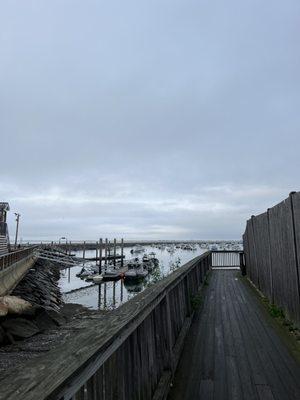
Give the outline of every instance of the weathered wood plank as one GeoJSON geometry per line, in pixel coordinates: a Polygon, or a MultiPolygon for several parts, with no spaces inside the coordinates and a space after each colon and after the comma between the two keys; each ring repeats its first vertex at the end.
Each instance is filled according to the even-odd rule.
{"type": "Polygon", "coordinates": [[[289,198],[269,210],[270,235],[270,239],[272,259],[272,266],[274,266],[273,278],[274,298],[274,303],[283,308],[287,316],[291,319],[296,321],[300,321],[300,309],[299,296],[298,279],[295,246],[295,240],[293,228],[293,220],[291,202],[291,198],[289,198]]]}
{"type": "Polygon", "coordinates": [[[213,271],[209,286],[205,298],[203,309],[196,317],[192,325],[186,341],[180,362],[173,381],[173,386],[168,397],[169,400],[207,399],[222,400],[240,399],[247,400],[262,400],[264,395],[271,400],[293,400],[299,398],[300,392],[300,367],[292,357],[270,322],[270,317],[251,289],[240,277],[236,271],[213,271]],[[211,346],[209,338],[213,335],[212,326],[214,334],[214,345],[211,346]],[[213,358],[216,362],[211,362],[208,358],[213,358]]]}
{"type": "Polygon", "coordinates": [[[67,343],[58,346],[40,359],[35,359],[27,363],[26,369],[16,368],[13,373],[5,374],[0,378],[0,398],[7,400],[18,400],[70,398],[83,395],[79,390],[96,375],[97,390],[101,390],[103,394],[107,393],[107,398],[114,398],[118,392],[112,385],[111,375],[120,380],[120,375],[115,375],[115,364],[114,357],[124,344],[124,354],[125,362],[129,361],[129,373],[123,371],[125,376],[137,385],[135,389],[129,388],[129,383],[125,385],[126,399],[138,399],[153,394],[153,388],[161,378],[164,369],[168,366],[167,343],[166,329],[162,305],[166,295],[170,293],[170,306],[176,334],[173,338],[173,347],[184,326],[185,317],[188,313],[187,302],[189,295],[184,291],[188,289],[184,283],[185,277],[199,267],[199,262],[210,256],[208,252],[191,261],[161,281],[150,287],[116,310],[110,313],[102,320],[82,321],[77,333],[67,343]],[[151,359],[151,364],[155,371],[155,377],[151,385],[151,390],[144,385],[149,367],[147,358],[151,359]],[[98,372],[101,367],[103,369],[102,384],[99,380],[98,372]],[[143,336],[151,332],[151,340],[144,341],[143,336]],[[145,329],[148,317],[151,322],[151,329],[145,329]],[[181,302],[177,302],[180,296],[181,302]],[[146,359],[143,358],[146,353],[146,359]]]}
{"type": "Polygon", "coordinates": [[[269,300],[272,301],[273,297],[272,273],[271,266],[271,255],[270,246],[268,213],[266,212],[259,215],[252,219],[253,228],[256,254],[259,285],[260,290],[264,293],[269,300]]]}
{"type": "Polygon", "coordinates": [[[292,192],[288,198],[270,209],[267,212],[252,218],[247,223],[245,232],[243,236],[246,264],[247,274],[251,280],[264,294],[270,301],[275,303],[279,307],[283,309],[287,317],[292,320],[300,327],[300,213],[300,192],[296,193],[292,192]]]}

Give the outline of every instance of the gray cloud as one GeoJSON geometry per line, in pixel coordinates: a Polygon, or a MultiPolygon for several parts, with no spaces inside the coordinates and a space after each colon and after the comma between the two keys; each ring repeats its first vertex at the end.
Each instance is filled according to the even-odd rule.
{"type": "MultiPolygon", "coordinates": [[[[300,5],[298,1],[223,1],[210,2],[189,0],[108,2],[100,1],[16,1],[1,4],[0,25],[0,107],[1,163],[0,198],[10,202],[13,209],[22,212],[21,236],[25,238],[55,238],[62,235],[78,238],[93,238],[106,235],[148,238],[238,238],[243,231],[246,218],[277,202],[295,188],[299,171],[300,81],[299,31],[300,5]]],[[[12,215],[9,229],[13,231],[12,215]]]]}

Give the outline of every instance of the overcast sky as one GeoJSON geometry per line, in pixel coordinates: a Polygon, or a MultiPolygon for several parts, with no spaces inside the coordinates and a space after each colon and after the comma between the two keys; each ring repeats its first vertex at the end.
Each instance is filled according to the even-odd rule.
{"type": "Polygon", "coordinates": [[[299,190],[300,146],[300,0],[105,0],[0,0],[0,113],[1,157],[0,200],[11,203],[10,232],[12,237],[15,227],[13,211],[21,212],[20,234],[23,239],[58,239],[61,235],[73,239],[95,239],[101,237],[198,239],[241,238],[247,217],[261,212],[285,198],[291,190],[299,190]]]}

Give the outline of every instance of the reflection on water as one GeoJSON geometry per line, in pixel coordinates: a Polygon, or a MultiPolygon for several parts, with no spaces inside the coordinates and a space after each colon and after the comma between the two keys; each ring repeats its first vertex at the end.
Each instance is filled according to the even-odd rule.
{"type": "MultiPolygon", "coordinates": [[[[137,294],[144,290],[148,286],[156,282],[193,258],[201,254],[205,251],[197,246],[196,251],[177,249],[172,253],[164,249],[159,249],[148,246],[144,246],[145,250],[147,254],[154,251],[159,261],[159,267],[149,274],[147,278],[140,282],[135,284],[126,282],[122,280],[111,282],[103,282],[100,284],[94,284],[81,279],[75,276],[81,269],[81,267],[73,267],[62,270],[59,283],[62,291],[64,301],[68,303],[78,303],[93,309],[109,310],[117,308],[123,303],[129,300],[137,294]]],[[[127,260],[133,257],[130,253],[130,248],[124,248],[124,254],[127,260]]],[[[86,258],[95,257],[95,250],[86,251],[86,258]]],[[[75,254],[80,258],[82,255],[82,251],[75,254]]],[[[85,264],[95,265],[95,262],[88,262],[85,264]]]]}

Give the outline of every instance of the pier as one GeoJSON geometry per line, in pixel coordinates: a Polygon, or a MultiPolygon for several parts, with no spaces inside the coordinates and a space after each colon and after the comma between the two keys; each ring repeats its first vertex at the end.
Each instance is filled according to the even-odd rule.
{"type": "MultiPolygon", "coordinates": [[[[26,367],[18,367],[3,373],[0,379],[0,399],[11,400],[57,399],[88,400],[145,400],[188,400],[192,399],[209,400],[296,400],[300,398],[300,359],[299,338],[290,334],[299,331],[299,265],[298,261],[300,238],[300,193],[292,193],[288,199],[259,216],[253,217],[248,221],[244,237],[244,251],[208,251],[195,258],[135,296],[129,301],[113,311],[79,321],[65,341],[53,346],[52,350],[26,362],[26,367]],[[275,226],[280,226],[280,234],[276,233],[275,226]],[[271,315],[280,315],[280,322],[271,315]]],[[[4,270],[18,263],[16,252],[4,270]]],[[[33,252],[33,247],[21,251],[33,252]]],[[[101,301],[101,286],[99,286],[99,298],[101,301]]]]}
{"type": "Polygon", "coordinates": [[[101,319],[86,322],[68,342],[40,358],[28,362],[25,369],[16,369],[13,374],[4,375],[0,381],[0,398],[29,400],[36,399],[163,399],[169,395],[169,399],[249,399],[296,399],[299,392],[299,367],[267,317],[254,291],[245,280],[236,261],[243,259],[241,252],[207,252],[186,264],[164,279],[146,290],[118,309],[101,319]],[[224,259],[231,260],[230,265],[225,266],[224,259]],[[169,394],[170,384],[173,388],[169,394]]]}
{"type": "Polygon", "coordinates": [[[207,400],[220,399],[295,400],[300,398],[300,387],[299,383],[300,371],[299,365],[290,354],[287,347],[271,317],[262,305],[261,300],[247,281],[241,274],[234,271],[214,270],[211,276],[210,281],[203,303],[203,308],[196,315],[186,339],[181,360],[177,369],[169,395],[167,400],[181,400],[200,399],[207,400]]]}

